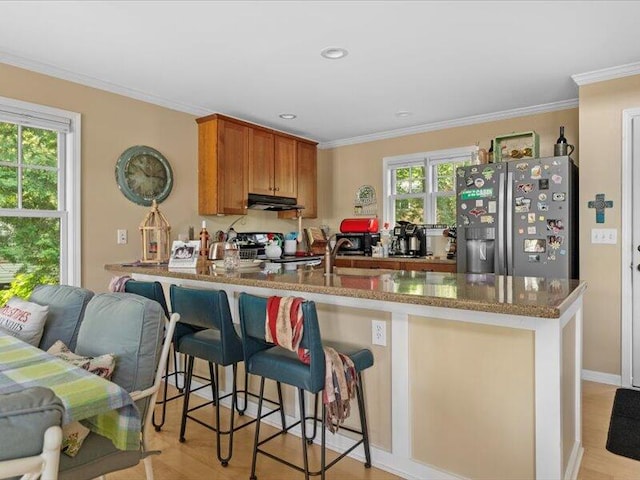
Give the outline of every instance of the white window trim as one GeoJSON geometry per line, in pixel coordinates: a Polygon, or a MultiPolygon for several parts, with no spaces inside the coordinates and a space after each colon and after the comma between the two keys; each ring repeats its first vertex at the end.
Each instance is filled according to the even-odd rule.
{"type": "MultiPolygon", "coordinates": [[[[81,153],[81,114],[56,108],[31,103],[4,97],[0,97],[0,109],[9,108],[12,113],[19,116],[29,116],[29,112],[33,112],[48,118],[58,129],[62,125],[69,125],[66,135],[66,143],[59,148],[64,154],[65,159],[60,159],[65,172],[64,179],[65,184],[59,185],[60,191],[65,193],[58,198],[63,202],[62,209],[66,209],[67,214],[61,216],[60,234],[61,238],[60,261],[61,266],[60,275],[60,283],[76,286],[81,286],[81,153]]],[[[33,211],[29,212],[25,211],[24,216],[47,216],[52,212],[33,211]]],[[[9,211],[5,209],[0,209],[0,216],[9,211]]]]}
{"type": "MultiPolygon", "coordinates": [[[[425,168],[426,176],[425,181],[427,185],[428,191],[421,195],[425,195],[425,212],[433,212],[432,200],[433,194],[432,189],[434,181],[431,166],[437,163],[453,161],[457,157],[469,158],[473,152],[478,152],[478,146],[474,146],[462,147],[387,157],[383,157],[383,196],[384,200],[383,207],[383,223],[387,222],[392,226],[396,224],[390,199],[392,190],[392,181],[391,170],[404,165],[417,164],[422,163],[425,168]]],[[[409,194],[405,196],[413,198],[417,195],[409,194]]]]}

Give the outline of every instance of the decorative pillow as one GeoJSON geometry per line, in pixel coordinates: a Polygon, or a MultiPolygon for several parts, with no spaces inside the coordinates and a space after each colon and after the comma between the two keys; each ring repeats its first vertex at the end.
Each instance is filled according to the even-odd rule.
{"type": "Polygon", "coordinates": [[[111,378],[115,367],[115,356],[112,354],[106,354],[96,357],[87,357],[78,355],[70,351],[69,349],[62,341],[57,340],[46,352],[66,361],[108,380],[111,378]]]}
{"type": "Polygon", "coordinates": [[[43,333],[45,323],[49,309],[49,306],[42,306],[35,303],[29,302],[17,297],[12,297],[0,310],[0,329],[5,332],[22,340],[34,346],[38,346],[43,333]]]}
{"type": "MultiPolygon", "coordinates": [[[[107,354],[96,357],[86,357],[75,354],[59,339],[46,352],[108,380],[111,378],[115,367],[115,356],[112,354],[107,354]]],[[[84,441],[91,431],[79,422],[75,421],[62,427],[63,433],[63,438],[61,447],[61,451],[68,456],[73,457],[77,455],[84,441]]]]}
{"type": "Polygon", "coordinates": [[[61,452],[71,457],[75,457],[79,451],[82,444],[91,431],[79,422],[77,420],[62,427],[63,438],[61,448],[61,452]]]}

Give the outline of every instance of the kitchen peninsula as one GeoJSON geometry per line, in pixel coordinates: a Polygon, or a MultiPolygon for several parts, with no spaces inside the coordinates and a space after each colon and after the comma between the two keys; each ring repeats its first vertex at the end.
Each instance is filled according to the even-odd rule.
{"type": "MultiPolygon", "coordinates": [[[[372,348],[376,363],[364,377],[374,465],[407,478],[434,478],[551,479],[576,478],[582,453],[580,387],[582,328],[582,299],[586,285],[575,280],[547,280],[539,278],[409,271],[392,272],[338,267],[334,275],[324,276],[322,268],[299,267],[294,270],[250,270],[229,273],[207,265],[188,271],[170,271],[165,267],[110,265],[104,267],[115,275],[129,274],[136,279],[203,288],[225,289],[237,320],[237,295],[243,291],[259,295],[298,295],[317,303],[323,338],[348,340],[372,348]],[[387,327],[389,346],[371,345],[371,320],[383,321],[387,327]]],[[[328,437],[336,450],[341,448],[341,434],[328,437]]]]}

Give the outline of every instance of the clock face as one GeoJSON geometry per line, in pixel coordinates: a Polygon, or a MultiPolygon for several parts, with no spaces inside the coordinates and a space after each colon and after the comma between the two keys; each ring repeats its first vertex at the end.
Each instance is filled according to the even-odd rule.
{"type": "Polygon", "coordinates": [[[159,203],[167,197],[171,190],[173,181],[171,169],[166,159],[157,150],[144,146],[136,146],[128,148],[120,157],[116,166],[116,179],[119,187],[126,197],[137,204],[148,206],[155,200],[159,203]]]}

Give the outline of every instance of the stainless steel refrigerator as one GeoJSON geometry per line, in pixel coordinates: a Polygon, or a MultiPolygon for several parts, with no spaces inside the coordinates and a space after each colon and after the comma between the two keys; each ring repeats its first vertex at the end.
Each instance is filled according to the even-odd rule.
{"type": "Polygon", "coordinates": [[[578,235],[578,170],[570,156],[514,160],[507,162],[459,167],[456,172],[457,202],[457,272],[462,273],[494,273],[503,275],[528,276],[550,278],[579,278],[578,235]]]}

